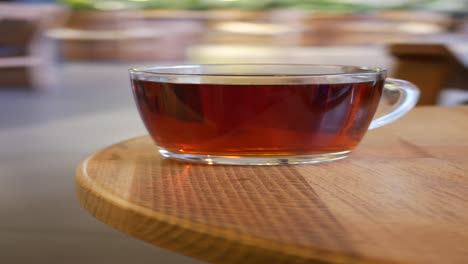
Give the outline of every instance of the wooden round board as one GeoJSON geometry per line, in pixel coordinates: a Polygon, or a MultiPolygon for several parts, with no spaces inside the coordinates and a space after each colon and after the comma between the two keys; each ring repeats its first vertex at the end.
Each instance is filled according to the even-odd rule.
{"type": "Polygon", "coordinates": [[[211,262],[238,263],[326,262],[337,263],[468,263],[468,107],[445,108],[437,107],[422,107],[414,110],[407,116],[393,124],[368,133],[361,144],[347,160],[315,165],[279,166],[228,166],[192,164],[164,159],[159,156],[151,139],[147,136],[133,139],[108,147],[89,157],[76,170],[77,194],[82,205],[98,219],[128,234],[158,246],[211,262]]]}

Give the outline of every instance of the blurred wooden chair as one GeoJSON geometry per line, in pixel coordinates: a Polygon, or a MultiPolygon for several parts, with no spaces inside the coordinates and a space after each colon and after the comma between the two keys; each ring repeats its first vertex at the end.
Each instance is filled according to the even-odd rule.
{"type": "Polygon", "coordinates": [[[396,58],[396,62],[393,72],[393,77],[403,79],[415,83],[421,90],[421,96],[418,105],[431,105],[436,104],[441,90],[446,87],[468,88],[468,51],[458,53],[454,45],[442,44],[417,43],[395,44],[389,45],[389,53],[396,58]]]}
{"type": "Polygon", "coordinates": [[[64,9],[58,5],[10,4],[0,4],[0,87],[11,87],[15,86],[39,88],[43,89],[48,88],[54,85],[57,77],[53,75],[55,73],[51,69],[53,62],[53,51],[49,43],[47,43],[43,35],[44,31],[56,24],[60,23],[61,16],[56,14],[63,14],[64,9]]]}
{"type": "Polygon", "coordinates": [[[5,86],[29,86],[34,85],[29,73],[30,68],[34,67],[37,62],[34,56],[30,53],[29,46],[38,30],[37,25],[30,21],[14,19],[2,19],[0,22],[0,45],[0,85],[5,86]]]}

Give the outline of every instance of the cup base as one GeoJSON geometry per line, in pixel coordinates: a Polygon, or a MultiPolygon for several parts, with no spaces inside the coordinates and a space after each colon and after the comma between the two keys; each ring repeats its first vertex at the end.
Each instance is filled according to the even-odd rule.
{"type": "Polygon", "coordinates": [[[278,165],[301,164],[314,164],[318,163],[338,160],[346,158],[351,152],[351,150],[337,152],[317,154],[303,155],[270,156],[226,156],[210,155],[198,154],[176,153],[160,148],[159,152],[163,157],[192,162],[207,164],[241,165],[278,165]]]}

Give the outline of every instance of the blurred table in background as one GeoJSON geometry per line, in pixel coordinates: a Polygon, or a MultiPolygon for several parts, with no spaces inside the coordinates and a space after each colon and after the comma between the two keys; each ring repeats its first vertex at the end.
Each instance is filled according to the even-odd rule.
{"type": "Polygon", "coordinates": [[[121,61],[140,61],[145,60],[149,61],[180,60],[185,58],[185,52],[188,46],[196,44],[204,30],[203,23],[203,17],[189,12],[179,11],[143,11],[133,10],[111,11],[85,10],[75,10],[71,14],[65,27],[60,29],[49,32],[50,36],[61,42],[63,55],[66,59],[96,61],[102,60],[121,61]]]}
{"type": "Polygon", "coordinates": [[[436,34],[448,32],[455,22],[452,18],[444,14],[412,11],[385,11],[360,13],[350,12],[333,12],[292,9],[250,10],[222,10],[192,11],[184,10],[124,10],[116,11],[76,10],[72,12],[63,32],[57,31],[52,35],[63,41],[63,49],[65,58],[81,60],[142,60],[164,60],[185,59],[186,50],[192,45],[257,45],[269,47],[339,46],[384,44],[393,41],[402,41],[415,40],[436,34]]]}
{"type": "Polygon", "coordinates": [[[361,13],[351,12],[334,12],[301,10],[280,9],[258,12],[254,15],[246,16],[241,19],[234,17],[227,17],[223,19],[210,19],[210,30],[206,34],[205,43],[220,44],[259,44],[277,46],[291,46],[368,45],[383,44],[393,41],[404,41],[415,40],[435,34],[445,33],[453,27],[454,22],[452,18],[444,14],[428,12],[408,11],[378,11],[361,13]]]}
{"type": "Polygon", "coordinates": [[[199,63],[294,63],[313,64],[343,64],[363,66],[373,66],[388,69],[392,67],[393,58],[387,52],[384,46],[328,46],[306,47],[275,47],[244,45],[201,45],[191,47],[188,51],[188,60],[199,63]]]}

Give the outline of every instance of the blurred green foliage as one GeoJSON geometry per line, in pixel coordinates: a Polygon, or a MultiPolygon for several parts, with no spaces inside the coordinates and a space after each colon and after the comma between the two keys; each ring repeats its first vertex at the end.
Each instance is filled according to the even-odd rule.
{"type": "Polygon", "coordinates": [[[351,11],[360,11],[387,8],[410,8],[414,6],[436,1],[437,0],[418,0],[396,1],[382,1],[378,5],[375,1],[353,0],[58,0],[61,2],[75,9],[117,9],[132,8],[155,9],[176,9],[203,10],[221,8],[259,9],[282,8],[295,8],[321,10],[335,10],[340,11],[344,10],[351,11]],[[392,2],[395,4],[388,4],[392,2]]]}

